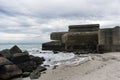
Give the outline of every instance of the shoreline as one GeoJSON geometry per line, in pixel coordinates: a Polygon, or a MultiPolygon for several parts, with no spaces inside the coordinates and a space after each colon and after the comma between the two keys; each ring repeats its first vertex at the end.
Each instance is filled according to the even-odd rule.
{"type": "MultiPolygon", "coordinates": [[[[85,62],[81,64],[75,65],[66,66],[58,67],[55,69],[54,70],[50,69],[44,72],[46,73],[40,75],[42,76],[38,79],[34,79],[37,80],[119,80],[120,78],[120,52],[110,52],[112,53],[96,54],[87,54],[93,58],[89,61],[85,62]]],[[[29,78],[23,78],[25,79],[21,79],[24,80],[32,80],[29,78]]]]}

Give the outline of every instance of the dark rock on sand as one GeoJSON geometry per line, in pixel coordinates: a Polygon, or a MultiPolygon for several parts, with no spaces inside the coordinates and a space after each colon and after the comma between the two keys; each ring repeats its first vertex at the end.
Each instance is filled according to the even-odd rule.
{"type": "Polygon", "coordinates": [[[13,54],[18,53],[22,53],[22,51],[19,47],[15,45],[16,46],[14,46],[10,49],[10,53],[13,54]]]}
{"type": "Polygon", "coordinates": [[[36,62],[37,67],[38,66],[42,64],[44,64],[42,63],[46,60],[42,57],[35,57],[31,55],[30,59],[35,62],[36,62]]]}
{"type": "Polygon", "coordinates": [[[0,55],[8,59],[10,59],[12,57],[9,49],[5,49],[1,51],[0,50],[0,55]]]}
{"type": "Polygon", "coordinates": [[[4,57],[1,55],[0,53],[0,57],[4,57]]]}
{"type": "Polygon", "coordinates": [[[42,72],[48,69],[46,69],[46,68],[42,66],[38,66],[36,70],[40,71],[38,72],[42,72]]]}
{"type": "Polygon", "coordinates": [[[27,51],[22,52],[25,54],[28,54],[29,56],[29,52],[27,51]]]}
{"type": "Polygon", "coordinates": [[[42,71],[48,70],[44,67],[40,66],[38,66],[37,69],[32,72],[30,76],[31,79],[38,79],[40,76],[42,71]]]}
{"type": "Polygon", "coordinates": [[[42,65],[45,67],[50,67],[50,65],[42,65]]]}
{"type": "Polygon", "coordinates": [[[53,51],[54,54],[57,54],[59,52],[57,51],[53,51]]]}
{"type": "Polygon", "coordinates": [[[22,74],[22,71],[15,65],[5,65],[1,67],[0,68],[1,72],[0,70],[0,78],[3,79],[8,79],[18,76],[22,74]]]}
{"type": "Polygon", "coordinates": [[[10,79],[10,78],[18,76],[22,74],[22,71],[15,65],[7,59],[3,57],[0,57],[0,79],[10,79]]]}
{"type": "MultiPolygon", "coordinates": [[[[22,69],[23,72],[31,72],[36,69],[39,65],[44,64],[42,63],[46,60],[42,57],[41,58],[39,57],[35,57],[31,55],[29,56],[29,60],[27,60],[27,57],[26,59],[27,61],[25,61],[21,63],[17,64],[20,69],[22,69]],[[24,65],[24,66],[23,67],[23,65],[24,65]]],[[[21,57],[21,59],[22,59],[22,58],[21,57]]],[[[24,60],[24,59],[23,58],[23,60],[24,60]]]]}
{"type": "Polygon", "coordinates": [[[16,65],[24,72],[31,72],[37,68],[36,62],[32,61],[31,59],[30,61],[27,61],[16,65]]]}
{"type": "Polygon", "coordinates": [[[26,77],[30,76],[31,72],[23,72],[22,75],[22,77],[26,77]]]}
{"type": "Polygon", "coordinates": [[[14,64],[12,62],[7,59],[3,57],[0,57],[0,67],[5,65],[14,64]]]}
{"type": "Polygon", "coordinates": [[[15,64],[19,64],[27,61],[30,60],[29,55],[30,54],[24,53],[16,53],[15,55],[14,53],[11,59],[11,61],[15,64]]]}

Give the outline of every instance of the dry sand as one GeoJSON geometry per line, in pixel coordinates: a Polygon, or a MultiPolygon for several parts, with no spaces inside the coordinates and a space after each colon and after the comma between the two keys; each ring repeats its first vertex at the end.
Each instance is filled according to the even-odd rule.
{"type": "MultiPolygon", "coordinates": [[[[120,52],[115,52],[117,53],[113,53],[97,54],[87,54],[90,55],[92,58],[93,59],[89,61],[78,65],[74,65],[61,67],[57,67],[57,69],[51,70],[47,70],[46,73],[42,74],[40,78],[36,80],[120,80],[120,52]]],[[[22,79],[25,80],[31,80],[28,78],[24,78],[26,79],[22,79]]]]}

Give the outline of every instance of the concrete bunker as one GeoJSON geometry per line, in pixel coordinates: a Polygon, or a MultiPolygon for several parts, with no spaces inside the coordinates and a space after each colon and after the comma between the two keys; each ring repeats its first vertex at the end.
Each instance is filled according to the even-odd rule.
{"type": "Polygon", "coordinates": [[[68,32],[55,32],[51,33],[50,37],[53,41],[45,43],[42,44],[42,49],[45,50],[62,51],[79,52],[87,53],[102,52],[119,51],[120,51],[120,28],[119,26],[112,28],[108,28],[102,29],[98,28],[101,26],[98,24],[87,24],[83,25],[70,25],[69,28],[68,32]]]}

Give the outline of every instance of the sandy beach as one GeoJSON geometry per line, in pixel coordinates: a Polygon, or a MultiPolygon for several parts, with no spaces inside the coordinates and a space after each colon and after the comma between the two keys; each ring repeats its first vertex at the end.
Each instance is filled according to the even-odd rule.
{"type": "MultiPolygon", "coordinates": [[[[42,76],[38,79],[35,80],[120,80],[120,52],[110,52],[112,53],[98,54],[89,54],[87,55],[91,56],[92,59],[89,61],[82,63],[83,64],[74,65],[59,67],[55,68],[57,69],[52,70],[48,70],[44,73],[40,75],[42,76]]],[[[23,78],[25,79],[21,79],[24,80],[30,80],[30,78],[23,78]]]]}

